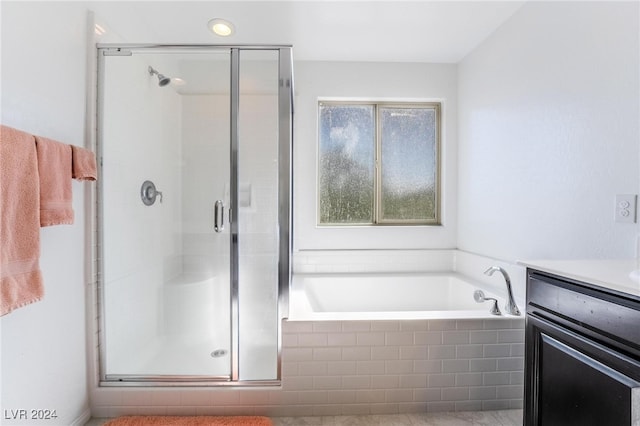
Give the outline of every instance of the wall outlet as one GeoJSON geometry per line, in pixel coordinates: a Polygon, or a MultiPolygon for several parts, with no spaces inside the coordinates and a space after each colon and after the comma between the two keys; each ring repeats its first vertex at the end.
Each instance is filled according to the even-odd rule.
{"type": "Polygon", "coordinates": [[[620,223],[636,223],[636,214],[637,194],[620,194],[615,196],[615,222],[620,223]]]}

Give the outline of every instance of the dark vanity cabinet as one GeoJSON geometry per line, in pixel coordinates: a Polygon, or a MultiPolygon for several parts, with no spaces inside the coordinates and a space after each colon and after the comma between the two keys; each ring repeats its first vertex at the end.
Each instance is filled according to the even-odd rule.
{"type": "Polygon", "coordinates": [[[527,286],[524,425],[563,426],[571,425],[618,426],[627,425],[640,426],[640,299],[636,296],[529,269],[527,273],[527,286]]]}

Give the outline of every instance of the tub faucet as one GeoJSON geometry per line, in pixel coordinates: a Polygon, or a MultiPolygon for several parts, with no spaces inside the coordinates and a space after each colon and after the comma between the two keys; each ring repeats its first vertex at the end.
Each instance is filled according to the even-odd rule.
{"type": "Polygon", "coordinates": [[[506,282],[507,289],[508,295],[508,300],[505,306],[506,312],[512,315],[516,315],[517,316],[521,315],[520,311],[515,303],[512,291],[511,283],[510,278],[507,272],[503,268],[496,266],[492,266],[483,273],[490,276],[497,271],[501,272],[506,282]]]}

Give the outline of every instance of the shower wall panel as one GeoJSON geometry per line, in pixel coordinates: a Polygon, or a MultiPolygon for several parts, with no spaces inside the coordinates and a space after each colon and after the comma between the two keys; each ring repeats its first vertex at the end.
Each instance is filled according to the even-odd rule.
{"type": "MultiPolygon", "coordinates": [[[[229,119],[229,94],[218,94],[214,95],[183,95],[182,106],[182,158],[183,164],[182,181],[183,189],[182,193],[183,259],[183,271],[213,276],[223,270],[228,270],[229,260],[229,233],[215,233],[213,225],[213,212],[215,201],[220,198],[224,198],[225,202],[229,204],[229,186],[227,180],[219,179],[221,174],[228,176],[230,167],[229,160],[229,119]]],[[[228,282],[229,276],[219,277],[228,282]]]]}
{"type": "Polygon", "coordinates": [[[147,59],[126,57],[109,60],[105,75],[109,89],[104,97],[104,108],[111,113],[104,118],[102,155],[103,159],[103,195],[104,241],[103,248],[105,304],[109,326],[106,330],[108,368],[111,373],[131,373],[132,365],[145,363],[162,328],[162,284],[165,279],[177,273],[177,259],[181,250],[180,209],[180,157],[181,99],[175,92],[160,90],[147,74],[147,59]],[[163,201],[146,207],[140,199],[140,186],[146,180],[152,180],[163,194],[163,201]],[[121,369],[121,361],[127,363],[126,371],[121,369]],[[132,313],[137,326],[131,327],[132,313]]]}
{"type": "Polygon", "coordinates": [[[240,379],[272,379],[276,378],[277,358],[277,305],[278,257],[278,148],[277,140],[278,130],[278,99],[276,94],[260,94],[256,95],[242,94],[239,115],[240,126],[238,203],[239,237],[240,357],[240,379]]]}

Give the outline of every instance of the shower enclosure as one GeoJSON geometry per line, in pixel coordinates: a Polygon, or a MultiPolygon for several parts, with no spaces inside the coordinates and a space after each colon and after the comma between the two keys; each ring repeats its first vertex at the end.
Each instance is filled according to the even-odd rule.
{"type": "Polygon", "coordinates": [[[279,379],[280,323],[286,313],[289,278],[292,110],[292,71],[290,46],[170,46],[98,45],[98,120],[97,139],[100,173],[97,198],[101,384],[108,385],[169,383],[198,384],[260,383],[279,379]]]}

